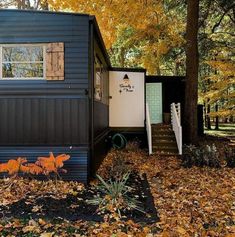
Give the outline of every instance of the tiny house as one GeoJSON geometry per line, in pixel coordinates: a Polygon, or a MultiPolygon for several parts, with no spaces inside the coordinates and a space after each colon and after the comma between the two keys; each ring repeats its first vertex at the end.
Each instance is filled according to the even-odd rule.
{"type": "MultiPolygon", "coordinates": [[[[66,153],[72,157],[66,164],[67,174],[64,174],[64,179],[71,179],[86,182],[96,170],[107,152],[109,135],[111,131],[116,132],[142,134],[146,137],[147,120],[146,99],[150,98],[151,88],[146,81],[146,71],[142,69],[134,69],[112,68],[98,25],[94,16],[82,14],[34,11],[10,10],[0,10],[0,149],[0,163],[19,156],[27,157],[28,161],[34,161],[39,156],[47,156],[50,151],[56,154],[66,153]]],[[[161,109],[161,102],[162,92],[160,88],[156,100],[161,109]]],[[[157,114],[158,119],[152,121],[153,124],[161,122],[161,115],[157,114]]],[[[156,115],[152,114],[152,120],[156,115]]],[[[148,124],[152,125],[148,118],[148,124]]],[[[154,112],[155,107],[151,105],[154,112]]]]}
{"type": "Polygon", "coordinates": [[[46,155],[51,151],[57,153],[66,153],[71,155],[71,159],[67,165],[68,172],[64,179],[74,179],[86,182],[89,175],[106,151],[106,141],[109,125],[109,113],[108,109],[109,91],[108,81],[110,64],[98,26],[94,17],[84,14],[59,13],[34,11],[0,10],[0,109],[1,113],[0,124],[0,163],[10,158],[20,156],[27,157],[28,161],[33,161],[37,156],[46,155]]]}

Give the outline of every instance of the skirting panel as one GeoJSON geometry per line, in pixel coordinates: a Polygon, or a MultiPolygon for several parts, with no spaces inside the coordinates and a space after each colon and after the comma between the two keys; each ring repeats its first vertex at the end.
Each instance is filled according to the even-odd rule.
{"type": "Polygon", "coordinates": [[[63,180],[72,180],[86,183],[88,179],[88,148],[86,147],[32,147],[20,146],[18,147],[0,147],[0,163],[6,162],[10,159],[14,159],[18,157],[23,157],[27,158],[28,162],[35,162],[39,156],[49,156],[49,152],[53,152],[56,155],[65,153],[71,156],[70,160],[66,161],[64,167],[67,171],[67,173],[62,175],[63,180]]]}

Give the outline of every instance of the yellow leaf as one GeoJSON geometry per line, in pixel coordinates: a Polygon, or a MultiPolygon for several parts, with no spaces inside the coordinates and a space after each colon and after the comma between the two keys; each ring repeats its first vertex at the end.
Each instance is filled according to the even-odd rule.
{"type": "Polygon", "coordinates": [[[40,217],[38,221],[40,225],[46,225],[47,224],[46,221],[41,218],[40,217]]]}
{"type": "Polygon", "coordinates": [[[53,237],[54,233],[53,231],[52,233],[46,232],[48,233],[43,233],[39,236],[42,237],[53,237]]]}
{"type": "Polygon", "coordinates": [[[177,231],[180,235],[181,234],[185,236],[188,236],[187,232],[184,228],[180,227],[177,227],[177,231]]]}

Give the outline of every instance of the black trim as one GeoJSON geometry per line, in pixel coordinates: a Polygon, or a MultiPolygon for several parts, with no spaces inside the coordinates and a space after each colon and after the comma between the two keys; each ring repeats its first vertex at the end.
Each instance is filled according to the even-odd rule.
{"type": "Polygon", "coordinates": [[[146,75],[146,69],[140,68],[123,68],[117,67],[113,67],[109,70],[112,71],[117,71],[132,72],[144,72],[146,75]]]}
{"type": "Polygon", "coordinates": [[[110,127],[110,130],[113,131],[126,133],[131,132],[145,132],[145,127],[110,127]]]}
{"type": "Polygon", "coordinates": [[[147,75],[146,78],[146,83],[162,83],[167,81],[176,80],[185,81],[185,77],[183,76],[154,76],[150,75],[152,76],[147,75]]]}

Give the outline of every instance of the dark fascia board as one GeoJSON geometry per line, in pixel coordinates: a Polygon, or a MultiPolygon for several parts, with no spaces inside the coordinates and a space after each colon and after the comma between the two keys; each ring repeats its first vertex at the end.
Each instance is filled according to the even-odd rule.
{"type": "Polygon", "coordinates": [[[111,64],[110,60],[105,44],[99,27],[95,16],[93,15],[88,16],[90,17],[90,21],[93,23],[94,27],[95,34],[97,35],[97,39],[105,58],[107,64],[109,69],[112,67],[111,64]]]}
{"type": "Polygon", "coordinates": [[[33,10],[29,9],[31,10],[26,9],[22,10],[23,9],[0,9],[0,13],[1,11],[16,12],[25,12],[38,14],[42,13],[49,14],[54,14],[69,15],[87,16],[91,16],[88,14],[82,13],[68,12],[54,11],[38,10],[33,10]]]}
{"type": "Polygon", "coordinates": [[[125,68],[113,67],[109,70],[112,71],[117,71],[132,72],[141,72],[146,73],[146,69],[142,68],[125,68]]]}
{"type": "Polygon", "coordinates": [[[185,76],[161,76],[147,75],[146,78],[146,83],[151,83],[164,82],[176,80],[176,81],[180,81],[184,82],[185,80],[185,76]]]}

